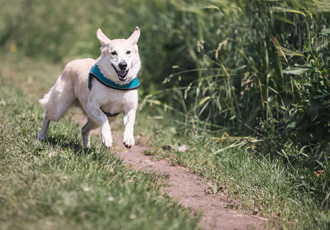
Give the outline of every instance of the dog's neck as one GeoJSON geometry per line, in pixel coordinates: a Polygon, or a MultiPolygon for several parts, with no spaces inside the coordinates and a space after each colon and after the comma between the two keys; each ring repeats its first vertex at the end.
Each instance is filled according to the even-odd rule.
{"type": "Polygon", "coordinates": [[[111,88],[119,90],[134,90],[139,88],[140,86],[140,84],[137,77],[135,78],[131,81],[125,84],[118,84],[107,77],[103,74],[99,66],[98,67],[98,62],[96,62],[90,71],[88,81],[88,87],[91,91],[92,87],[92,85],[91,81],[92,77],[96,78],[99,82],[108,87],[111,88]]]}

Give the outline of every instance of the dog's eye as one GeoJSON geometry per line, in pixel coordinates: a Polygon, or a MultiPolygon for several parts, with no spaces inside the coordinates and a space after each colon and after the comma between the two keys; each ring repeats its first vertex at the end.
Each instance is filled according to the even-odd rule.
{"type": "Polygon", "coordinates": [[[131,52],[132,51],[127,51],[126,54],[130,54],[131,52]]]}
{"type": "Polygon", "coordinates": [[[112,51],[114,52],[110,52],[112,53],[110,54],[114,56],[118,54],[117,53],[116,51],[112,51]]]}

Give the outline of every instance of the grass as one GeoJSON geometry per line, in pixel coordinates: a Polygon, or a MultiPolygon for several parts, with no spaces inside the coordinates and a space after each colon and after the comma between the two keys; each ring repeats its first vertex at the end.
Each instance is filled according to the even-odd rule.
{"type": "Polygon", "coordinates": [[[115,152],[106,150],[102,145],[99,139],[92,138],[92,146],[89,150],[82,147],[80,132],[77,125],[69,118],[65,118],[60,122],[51,124],[49,139],[45,142],[36,141],[36,137],[43,119],[43,108],[36,102],[35,98],[39,98],[54,81],[47,79],[46,73],[59,72],[61,66],[51,66],[40,60],[21,59],[19,55],[9,56],[2,54],[0,59],[6,64],[0,78],[0,110],[0,185],[0,229],[197,229],[198,216],[192,215],[191,211],[178,205],[175,201],[159,191],[159,182],[166,180],[163,176],[156,173],[147,173],[133,170],[122,163],[121,159],[117,157],[115,152]],[[25,84],[30,76],[34,84],[25,84]]]}
{"type": "Polygon", "coordinates": [[[184,136],[174,121],[165,120],[166,126],[159,124],[155,126],[153,133],[153,140],[148,143],[154,147],[144,154],[152,155],[154,159],[166,159],[174,165],[180,165],[188,167],[198,175],[211,179],[212,183],[210,187],[211,192],[228,195],[233,201],[232,207],[246,213],[261,215],[269,219],[268,224],[277,229],[328,229],[330,225],[330,218],[329,214],[317,200],[316,195],[318,188],[314,185],[321,184],[326,185],[328,174],[326,173],[322,174],[318,177],[315,173],[307,168],[293,168],[278,158],[272,158],[263,153],[257,153],[245,148],[236,147],[226,148],[231,144],[226,142],[220,143],[216,143],[206,134],[201,134],[194,138],[190,136],[184,136]],[[187,150],[183,152],[178,150],[178,146],[187,145],[187,150]],[[178,132],[172,131],[175,126],[178,132]],[[222,152],[218,151],[225,148],[222,152]]]}

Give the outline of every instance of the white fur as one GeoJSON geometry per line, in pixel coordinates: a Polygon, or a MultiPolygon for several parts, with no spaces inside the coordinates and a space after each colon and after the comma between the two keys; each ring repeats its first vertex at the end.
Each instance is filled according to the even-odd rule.
{"type": "Polygon", "coordinates": [[[107,117],[100,108],[109,113],[116,113],[121,112],[124,114],[123,119],[125,130],[123,136],[123,143],[128,148],[134,146],[133,128],[135,121],[135,116],[138,103],[138,94],[137,90],[131,90],[127,91],[108,88],[95,79],[92,79],[92,87],[91,92],[88,88],[88,75],[92,66],[97,62],[100,69],[104,76],[119,84],[126,84],[134,79],[137,75],[141,67],[141,63],[138,51],[137,42],[140,35],[140,31],[137,26],[132,35],[127,39],[119,39],[111,40],[104,35],[99,28],[97,32],[97,36],[101,44],[101,55],[96,61],[92,59],[86,59],[74,60],[67,64],[62,74],[60,75],[55,84],[50,90],[39,102],[46,108],[46,112],[42,126],[37,139],[43,140],[48,138],[47,134],[50,121],[58,121],[63,117],[71,106],[79,106],[87,117],[89,121],[81,128],[83,143],[86,148],[90,146],[89,134],[91,130],[100,127],[101,129],[101,137],[103,145],[109,149],[112,145],[111,129],[109,123],[114,121],[117,117],[107,117]],[[125,81],[120,81],[119,77],[114,69],[120,70],[119,63],[124,61],[127,63],[127,68],[128,72],[125,81]],[[115,51],[117,55],[113,55],[115,51]]]}

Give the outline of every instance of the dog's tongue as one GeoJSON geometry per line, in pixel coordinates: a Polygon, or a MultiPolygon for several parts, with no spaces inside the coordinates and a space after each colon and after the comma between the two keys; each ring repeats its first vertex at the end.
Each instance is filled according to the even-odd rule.
{"type": "Polygon", "coordinates": [[[124,77],[126,73],[126,71],[119,71],[121,77],[124,77]]]}

